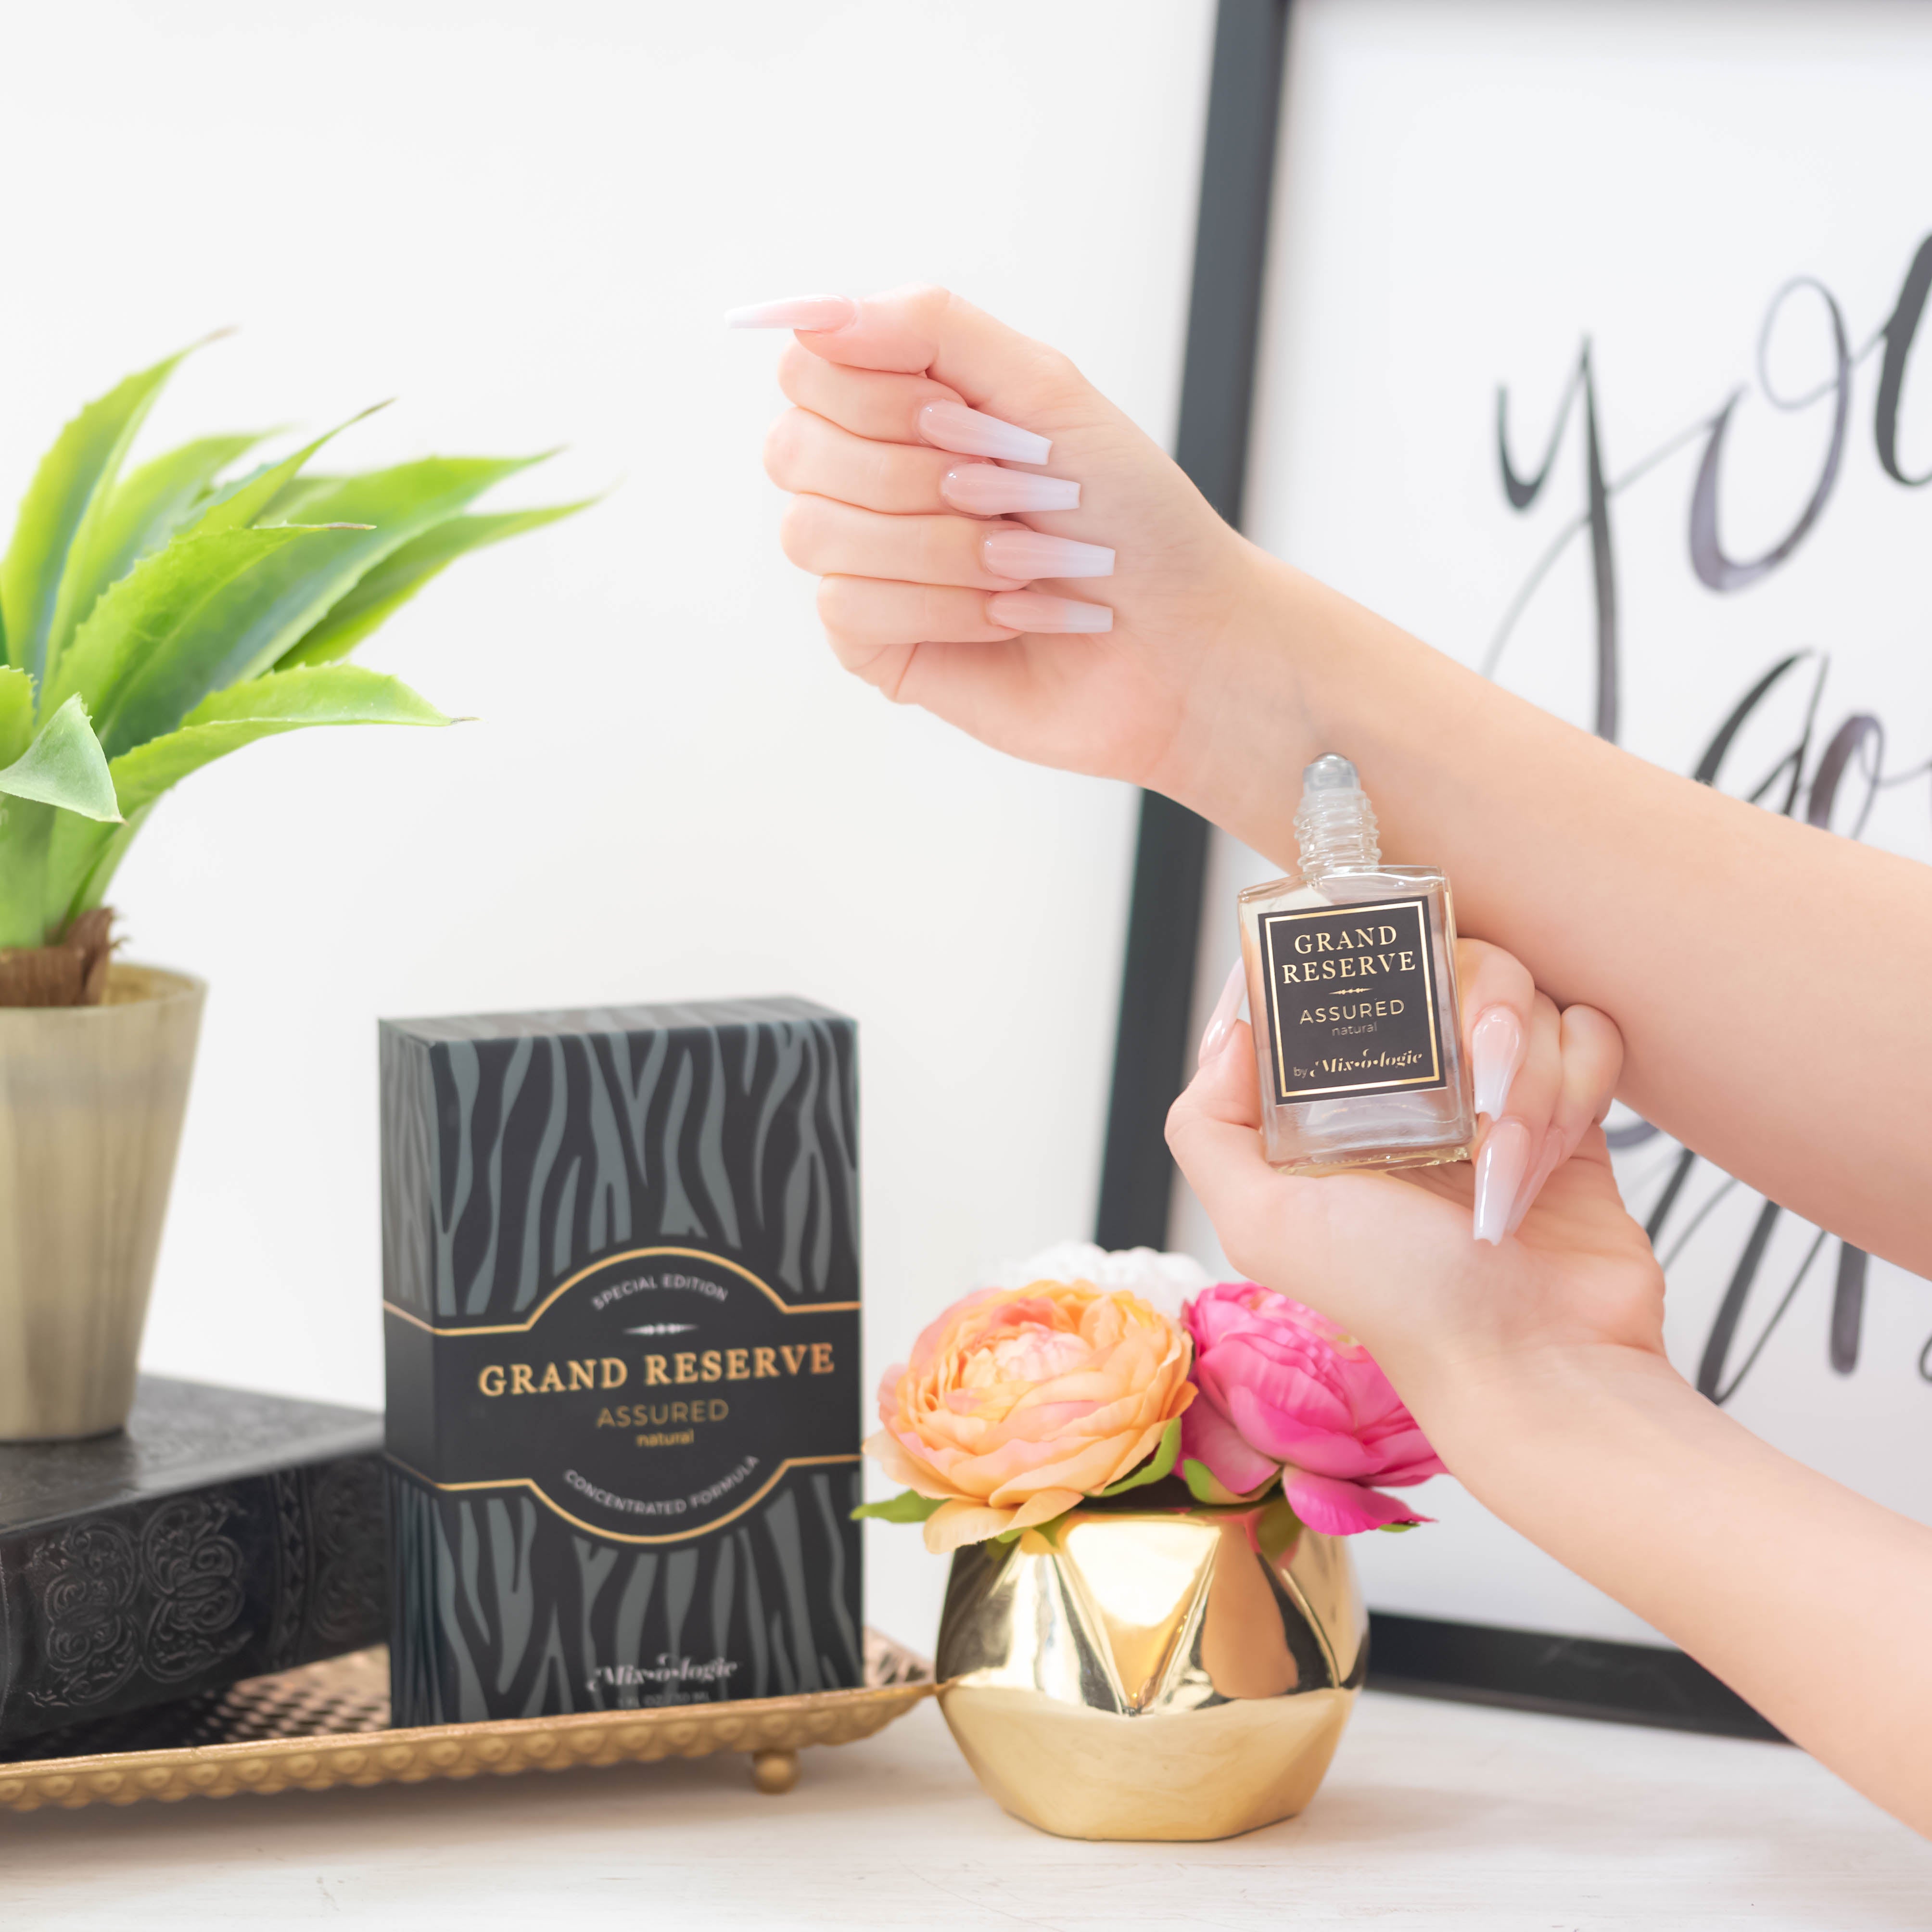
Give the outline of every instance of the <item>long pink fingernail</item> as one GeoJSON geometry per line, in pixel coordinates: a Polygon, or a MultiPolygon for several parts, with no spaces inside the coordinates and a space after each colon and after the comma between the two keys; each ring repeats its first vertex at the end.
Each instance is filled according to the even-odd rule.
{"type": "Polygon", "coordinates": [[[1078,482],[1010,470],[992,464],[959,465],[946,472],[940,486],[940,496],[952,507],[971,514],[993,515],[1015,512],[1069,510],[1078,508],[1081,487],[1078,482]]]}
{"type": "Polygon", "coordinates": [[[1051,446],[1049,440],[958,403],[935,400],[921,408],[916,419],[920,434],[932,446],[958,454],[1037,464],[1046,462],[1051,446]]]}
{"type": "Polygon", "coordinates": [[[724,325],[730,328],[790,328],[821,332],[844,328],[856,320],[860,310],[857,303],[842,296],[814,296],[777,300],[740,307],[726,312],[724,325]]]}
{"type": "Polygon", "coordinates": [[[1546,1132],[1540,1154],[1520,1190],[1508,1220],[1507,1232],[1514,1233],[1562,1160],[1563,1136],[1559,1130],[1553,1128],[1546,1132]]]}
{"type": "Polygon", "coordinates": [[[1528,1128],[1520,1120],[1505,1118],[1493,1125],[1478,1157],[1473,1214],[1474,1239],[1500,1245],[1507,1232],[1509,1216],[1528,1165],[1531,1143],[1528,1128]]]}
{"type": "Polygon", "coordinates": [[[1524,1041],[1522,1024],[1512,1008],[1493,1005],[1480,1016],[1472,1029],[1470,1050],[1475,1112],[1498,1119],[1523,1056],[1524,1041]]]}
{"type": "Polygon", "coordinates": [[[993,622],[1020,632],[1036,633],[1102,633],[1112,629],[1114,614],[1109,607],[1026,591],[999,592],[988,598],[988,615],[993,622]]]}
{"type": "Polygon", "coordinates": [[[1112,575],[1116,554],[1114,549],[1025,530],[996,531],[982,539],[981,548],[986,567],[991,574],[1023,582],[1042,578],[1096,578],[1112,575]]]}
{"type": "Polygon", "coordinates": [[[1245,986],[1244,963],[1238,959],[1232,967],[1202,1038],[1198,1054],[1198,1065],[1205,1066],[1223,1047],[1232,1029],[1245,986]]]}

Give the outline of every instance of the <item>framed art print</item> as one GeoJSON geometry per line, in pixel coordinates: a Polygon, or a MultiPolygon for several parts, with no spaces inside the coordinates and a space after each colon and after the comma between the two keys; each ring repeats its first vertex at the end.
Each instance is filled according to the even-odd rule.
{"type": "MultiPolygon", "coordinates": [[[[1932,862],[1932,174],[1925,168],[1923,103],[1932,93],[1932,12],[1838,0],[1769,10],[1692,0],[1667,9],[1578,0],[1561,9],[1491,0],[1222,0],[1180,455],[1219,508],[1256,541],[1546,709],[1667,768],[1841,836],[1932,862]]],[[[1670,1355],[1700,1391],[1778,1448],[1892,1508],[1932,1522],[1932,1285],[1803,1222],[1622,1108],[1608,1123],[1619,1184],[1666,1270],[1670,1355]]],[[[1373,1673],[1409,1688],[1751,1735],[1769,1727],[1701,1668],[1441,1480],[1424,1504],[1444,1526],[1429,1537],[1358,1540],[1376,1626],[1373,1673]]],[[[1282,869],[1160,800],[1144,805],[1100,1233],[1112,1245],[1146,1240],[1220,1258],[1198,1206],[1160,1167],[1160,1120],[1235,949],[1234,894],[1282,869]]],[[[1829,1052],[1830,1015],[1797,1013],[1766,1053],[1829,1052]]],[[[1818,1587],[1792,1552],[1792,1588],[1818,1587]]]]}

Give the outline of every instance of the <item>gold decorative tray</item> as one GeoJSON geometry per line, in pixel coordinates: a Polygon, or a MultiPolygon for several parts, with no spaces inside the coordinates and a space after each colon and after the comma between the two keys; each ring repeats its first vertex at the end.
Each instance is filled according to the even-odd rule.
{"type": "Polygon", "coordinates": [[[140,1801],[402,1783],[740,1751],[752,1755],[753,1780],[764,1791],[781,1793],[796,1783],[802,1747],[847,1743],[872,1735],[934,1691],[931,1666],[871,1629],[865,1632],[866,1688],[740,1702],[396,1730],[389,1728],[388,1659],[381,1647],[242,1683],[190,1704],[83,1726],[26,1744],[36,1756],[0,1760],[0,1808],[19,1811],[140,1801]]]}

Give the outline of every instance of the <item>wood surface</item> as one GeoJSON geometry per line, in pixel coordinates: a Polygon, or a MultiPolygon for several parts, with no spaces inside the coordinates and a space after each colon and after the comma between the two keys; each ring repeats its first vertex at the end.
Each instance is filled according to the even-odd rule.
{"type": "Polygon", "coordinates": [[[867,1742],[804,1754],[798,1788],[776,1799],[753,1790],[741,1756],[453,1784],[0,1817],[0,1924],[76,1931],[354,1924],[429,1932],[501,1927],[899,1928],[995,1932],[1202,1932],[1202,1928],[1412,1928],[1412,1932],[1886,1932],[1932,1924],[1932,1849],[1790,1748],[1369,1694],[1364,1695],[1327,1784],[1303,1817],[1232,1840],[1197,1845],[1110,1845],[1055,1840],[1005,1816],[977,1789],[930,1702],[867,1742]]]}

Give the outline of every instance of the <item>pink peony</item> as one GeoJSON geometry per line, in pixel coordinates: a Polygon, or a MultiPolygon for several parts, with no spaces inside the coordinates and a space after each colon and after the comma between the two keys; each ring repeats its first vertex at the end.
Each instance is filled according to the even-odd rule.
{"type": "Polygon", "coordinates": [[[1276,1292],[1246,1282],[1221,1283],[1202,1291],[1186,1306],[1183,1316],[1196,1347],[1192,1378],[1202,1396],[1183,1415],[1180,1459],[1198,1463],[1227,1498],[1253,1494],[1280,1473],[1287,1498],[1302,1520],[1318,1532],[1337,1535],[1426,1520],[1374,1486],[1406,1486],[1446,1471],[1371,1355],[1315,1312],[1276,1292]]]}

